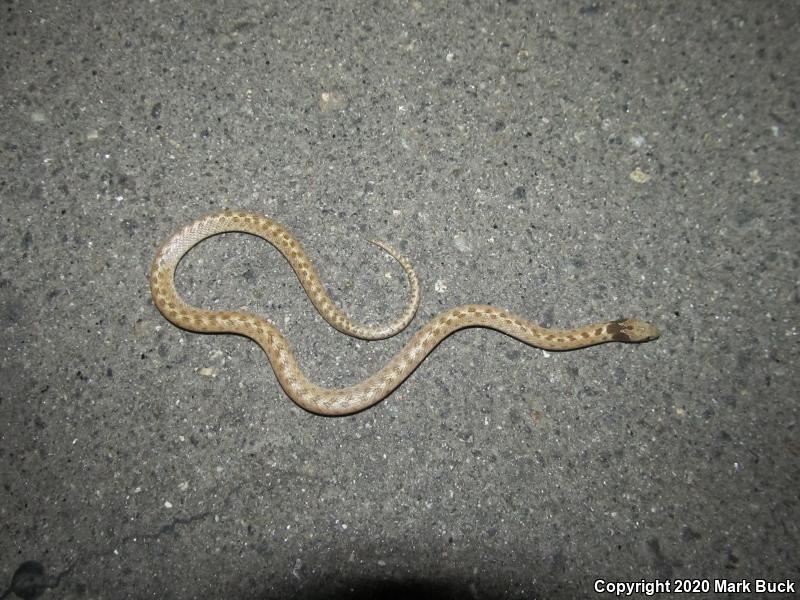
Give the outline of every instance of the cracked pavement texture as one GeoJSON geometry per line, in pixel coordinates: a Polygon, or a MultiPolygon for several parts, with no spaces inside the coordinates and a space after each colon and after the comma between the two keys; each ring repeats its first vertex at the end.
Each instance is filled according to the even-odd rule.
{"type": "Polygon", "coordinates": [[[658,2],[291,3],[217,2],[10,2],[2,3],[0,115],[0,323],[3,349],[0,362],[0,595],[7,598],[550,598],[592,596],[596,580],[737,579],[798,580],[800,449],[798,442],[798,116],[800,27],[795,2],[662,3],[658,2]],[[151,302],[146,278],[156,247],[176,228],[224,206],[258,211],[281,221],[303,242],[334,298],[355,318],[378,322],[398,313],[406,297],[402,272],[366,239],[383,239],[407,253],[421,278],[423,301],[415,322],[392,341],[365,343],[334,332],[314,311],[283,258],[262,240],[230,233],[200,244],[179,267],[178,286],[190,301],[209,308],[246,308],[266,315],[283,330],[312,380],[332,386],[356,382],[379,367],[434,313],[465,302],[493,303],[556,327],[634,315],[658,324],[663,338],[642,346],[609,345],[563,354],[541,352],[494,332],[468,329],[449,338],[387,401],[353,417],[330,419],[306,414],[285,397],[258,346],[241,337],[187,334],[166,322],[151,302]]]}

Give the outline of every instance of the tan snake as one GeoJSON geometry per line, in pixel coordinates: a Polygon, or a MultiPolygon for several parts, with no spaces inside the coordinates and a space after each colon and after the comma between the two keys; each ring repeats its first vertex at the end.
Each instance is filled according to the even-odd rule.
{"type": "Polygon", "coordinates": [[[385,366],[359,384],[339,389],[326,388],[313,384],[301,370],[286,339],[276,327],[260,316],[242,311],[211,311],[194,307],[183,301],[176,290],[174,276],[179,260],[201,240],[223,232],[243,232],[261,237],[278,249],[289,262],[316,309],[337,330],[352,336],[365,339],[380,339],[392,336],[405,328],[415,315],[420,299],[418,279],[409,261],[388,244],[370,239],[398,261],[405,271],[410,285],[410,299],[400,318],[384,326],[368,327],[355,323],[333,303],[300,243],[278,222],[255,213],[226,211],[203,217],[173,234],[158,250],[151,269],[150,286],[154,303],[165,317],[179,327],[194,332],[242,334],[256,341],[265,352],[283,389],[296,404],[311,412],[326,415],[343,415],[357,412],[376,404],[394,391],[419,365],[441,341],[457,330],[469,327],[482,327],[497,330],[530,345],[549,350],[571,350],[607,342],[646,342],[657,338],[661,334],[655,326],[637,319],[621,319],[565,330],[545,328],[501,308],[474,304],[460,306],[442,312],[421,328],[385,366]]]}

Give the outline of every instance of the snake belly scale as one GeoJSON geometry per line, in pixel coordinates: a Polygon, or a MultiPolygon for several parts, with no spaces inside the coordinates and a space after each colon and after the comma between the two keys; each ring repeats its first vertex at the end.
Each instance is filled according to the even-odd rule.
{"type": "Polygon", "coordinates": [[[195,245],[206,238],[225,232],[241,232],[255,235],[269,242],[288,260],[308,296],[321,316],[340,332],[363,339],[383,339],[402,331],[414,317],[420,302],[419,281],[409,261],[387,243],[371,240],[398,261],[406,273],[409,285],[409,301],[399,318],[385,325],[367,326],[354,322],[332,301],[301,244],[280,223],[255,213],[240,211],[225,211],[201,218],[173,234],[158,250],[151,268],[150,287],[155,305],[170,322],[186,330],[204,333],[231,333],[246,336],[258,343],[266,354],[281,386],[296,404],[311,412],[324,415],[347,415],[364,410],[388,396],[409,376],[440,342],[457,330],[469,327],[482,327],[497,330],[530,345],[549,350],[571,350],[608,342],[647,342],[661,335],[655,326],[637,319],[621,319],[569,329],[549,329],[501,308],[477,304],[459,306],[440,313],[423,326],[386,365],[360,383],[345,388],[325,388],[312,383],[301,370],[287,340],[277,328],[263,317],[244,311],[212,311],[188,305],[178,294],[174,279],[176,267],[184,255],[195,245]]]}

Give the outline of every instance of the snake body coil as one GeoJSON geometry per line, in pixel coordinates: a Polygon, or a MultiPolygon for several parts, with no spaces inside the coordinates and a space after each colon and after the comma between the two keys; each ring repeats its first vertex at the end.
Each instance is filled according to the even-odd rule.
{"type": "Polygon", "coordinates": [[[260,316],[242,311],[211,311],[194,307],[183,301],[177,292],[174,280],[175,269],[183,256],[201,240],[223,232],[243,232],[258,236],[269,242],[286,257],[316,309],[336,330],[361,339],[382,339],[394,335],[405,328],[414,317],[420,301],[418,279],[409,261],[384,242],[372,241],[398,261],[405,271],[410,285],[410,298],[401,316],[387,325],[370,327],[355,323],[333,303],[300,243],[281,224],[255,213],[226,211],[201,218],[172,235],[158,250],[151,269],[150,286],[155,305],[170,322],[186,330],[207,333],[234,333],[246,336],[257,342],[265,352],[282,387],[294,402],[310,412],[326,415],[342,415],[354,413],[370,407],[392,393],[416,368],[441,341],[457,330],[469,327],[483,327],[497,330],[530,345],[549,350],[571,350],[607,342],[646,342],[657,338],[661,334],[655,326],[637,319],[621,319],[565,330],[545,328],[503,309],[485,305],[470,304],[446,310],[432,319],[380,370],[356,385],[338,389],[325,388],[314,384],[302,372],[286,339],[276,327],[260,316]]]}

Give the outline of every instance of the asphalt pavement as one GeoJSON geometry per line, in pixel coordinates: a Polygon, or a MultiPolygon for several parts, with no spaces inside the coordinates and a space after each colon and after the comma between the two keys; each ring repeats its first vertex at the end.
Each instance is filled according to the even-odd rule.
{"type": "Polygon", "coordinates": [[[688,584],[697,597],[753,598],[760,580],[779,595],[800,583],[799,306],[800,22],[796,2],[340,2],[10,1],[2,3],[0,23],[0,598],[240,598],[527,598],[638,597],[688,584]],[[336,332],[315,312],[286,261],[265,241],[239,233],[217,236],[194,248],[178,268],[178,288],[189,301],[209,309],[246,309],[267,316],[287,336],[305,373],[319,385],[353,385],[378,369],[432,316],[458,304],[486,302],[552,327],[569,327],[632,315],[657,324],[663,336],[644,345],[607,344],[573,352],[546,352],[487,329],[469,329],[450,336],[388,399],[357,415],[332,419],[306,413],[286,397],[260,348],[245,337],[188,333],[166,322],[149,297],[148,272],[157,247],[177,228],[224,208],[251,210],[281,221],[303,243],[335,301],[360,322],[386,322],[402,311],[407,287],[401,269],[366,240],[377,237],[399,248],[414,263],[423,289],[419,313],[408,329],[390,340],[364,343],[336,332]]]}

